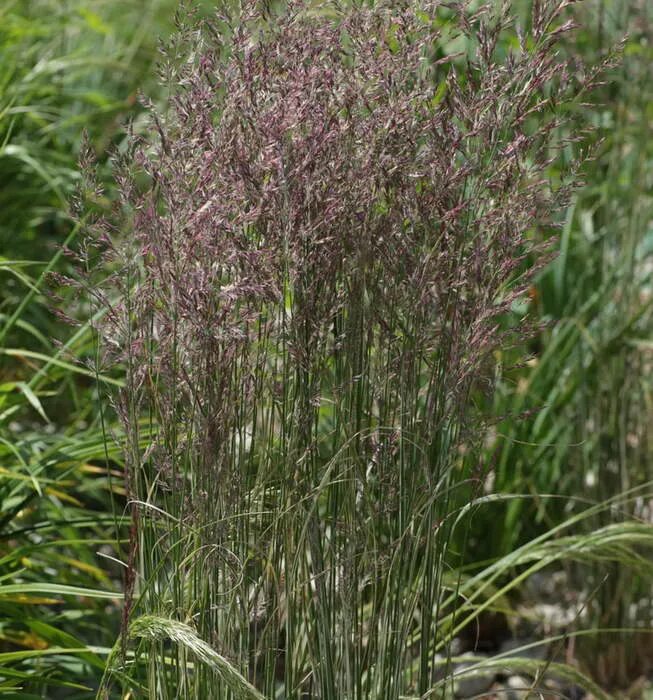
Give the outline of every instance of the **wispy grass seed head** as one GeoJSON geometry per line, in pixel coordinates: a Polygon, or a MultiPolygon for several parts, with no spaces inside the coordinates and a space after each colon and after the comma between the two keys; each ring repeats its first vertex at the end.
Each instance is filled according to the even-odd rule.
{"type": "MultiPolygon", "coordinates": [[[[450,515],[466,492],[467,462],[460,444],[473,445],[478,424],[471,407],[472,393],[489,382],[492,352],[525,329],[525,321],[504,322],[547,255],[538,233],[567,199],[575,168],[550,177],[573,116],[566,108],[594,77],[581,84],[556,54],[556,41],[573,27],[562,18],[567,2],[537,2],[528,33],[515,32],[510,12],[433,4],[347,8],[290,1],[280,10],[263,11],[253,1],[190,30],[174,45],[165,71],[171,96],[164,111],[146,103],[150,127],[147,137],[134,136],[116,174],[122,192],[120,222],[104,232],[120,292],[105,326],[127,368],[127,389],[116,402],[128,436],[126,448],[130,493],[139,516],[131,563],[138,571],[133,608],[186,622],[269,697],[282,685],[286,697],[390,697],[431,687],[435,643],[446,635],[441,606],[450,515]]],[[[209,668],[190,671],[182,648],[175,666],[150,665],[149,687],[165,698],[181,683],[188,697],[203,697],[208,683],[222,687],[209,668]]]]}

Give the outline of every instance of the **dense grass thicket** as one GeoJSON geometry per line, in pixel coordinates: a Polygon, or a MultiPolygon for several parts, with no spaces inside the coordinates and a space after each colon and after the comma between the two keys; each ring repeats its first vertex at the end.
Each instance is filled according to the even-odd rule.
{"type": "Polygon", "coordinates": [[[543,697],[645,698],[653,696],[652,421],[653,121],[653,19],[646,0],[385,3],[178,3],[174,0],[9,0],[0,11],[0,698],[362,698],[543,697]]]}

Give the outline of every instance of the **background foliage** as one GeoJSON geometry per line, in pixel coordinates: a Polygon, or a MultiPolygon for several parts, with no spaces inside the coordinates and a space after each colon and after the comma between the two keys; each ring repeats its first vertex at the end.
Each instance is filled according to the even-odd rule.
{"type": "MultiPolygon", "coordinates": [[[[127,118],[142,120],[138,89],[162,100],[153,67],[158,56],[157,37],[171,33],[176,2],[11,0],[0,7],[0,435],[0,696],[11,698],[94,697],[120,629],[125,547],[116,538],[127,538],[120,430],[105,400],[107,390],[123,382],[121,375],[97,376],[93,367],[96,345],[90,322],[71,329],[54,312],[47,272],[68,272],[72,260],[58,248],[63,243],[74,249],[78,234],[67,205],[80,179],[77,163],[84,128],[97,155],[107,201],[115,199],[105,162],[107,148],[122,146],[127,118]]],[[[494,417],[484,438],[488,502],[474,508],[472,524],[465,540],[462,592],[484,602],[467,612],[477,616],[479,607],[510,607],[514,621],[519,602],[528,597],[527,578],[543,565],[547,576],[564,570],[570,594],[577,596],[578,630],[651,627],[650,569],[642,546],[650,541],[651,499],[646,485],[651,479],[651,257],[653,253],[651,107],[653,103],[651,9],[645,0],[587,0],[573,8],[579,28],[564,50],[594,65],[628,31],[621,64],[610,71],[586,117],[595,123],[600,146],[566,215],[557,245],[559,254],[532,286],[527,313],[544,327],[521,348],[504,349],[495,355],[498,389],[489,408],[494,417]],[[512,361],[526,352],[531,359],[517,368],[512,361]]],[[[604,691],[636,697],[652,661],[649,636],[629,631],[578,637],[577,663],[604,691]]],[[[134,634],[175,641],[219,671],[221,663],[185,628],[146,618],[134,634]]],[[[71,288],[58,288],[59,306],[72,316],[88,317],[88,301],[71,288]]],[[[526,17],[528,2],[515,2],[516,11],[526,17]]]]}

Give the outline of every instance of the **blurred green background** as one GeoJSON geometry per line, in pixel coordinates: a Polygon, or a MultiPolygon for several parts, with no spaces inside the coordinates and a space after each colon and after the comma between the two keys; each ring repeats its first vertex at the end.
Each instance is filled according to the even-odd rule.
{"type": "MultiPolygon", "coordinates": [[[[68,208],[79,178],[77,162],[83,131],[87,131],[111,200],[108,153],[120,148],[128,121],[140,119],[139,90],[161,101],[155,70],[158,39],[168,37],[174,28],[175,0],[4,0],[0,5],[0,690],[1,698],[93,698],[120,625],[121,549],[115,532],[125,533],[118,437],[104,389],[121,381],[119,376],[97,377],[86,361],[96,353],[92,325],[68,326],[51,310],[54,304],[83,318],[85,301],[74,289],[57,289],[62,301],[54,301],[47,272],[64,271],[71,264],[60,245],[75,247],[77,232],[68,208]]],[[[576,193],[559,234],[557,259],[547,267],[531,291],[530,311],[544,325],[540,335],[496,358],[497,390],[490,411],[498,419],[488,431],[485,446],[489,475],[488,491],[528,495],[478,509],[467,547],[469,566],[504,555],[593,502],[602,502],[653,480],[652,417],[653,343],[651,309],[653,270],[653,5],[647,0],[585,0],[573,9],[579,28],[564,50],[594,65],[625,35],[623,55],[587,108],[597,154],[584,168],[585,185],[576,193]],[[530,360],[515,370],[512,360],[525,355],[530,360]]],[[[615,565],[580,570],[563,562],[568,586],[593,593],[587,603],[589,626],[651,629],[651,581],[646,566],[627,571],[615,565]]],[[[631,698],[647,692],[646,676],[653,661],[651,637],[623,632],[588,638],[578,656],[601,685],[631,698]]],[[[590,529],[627,516],[651,523],[653,502],[636,494],[618,509],[605,510],[579,527],[590,529]]],[[[519,0],[514,9],[525,16],[530,3],[519,0]]]]}

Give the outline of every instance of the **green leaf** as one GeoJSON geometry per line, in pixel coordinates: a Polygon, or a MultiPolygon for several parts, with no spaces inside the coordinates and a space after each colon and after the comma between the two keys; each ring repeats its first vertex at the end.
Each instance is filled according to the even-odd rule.
{"type": "MultiPolygon", "coordinates": [[[[94,378],[96,378],[96,374],[92,371],[75,365],[39,352],[24,349],[10,348],[0,348],[0,354],[15,357],[23,357],[40,360],[52,365],[62,368],[74,373],[94,378]]],[[[121,387],[125,384],[123,381],[102,375],[97,375],[97,379],[101,382],[121,387]]]]}
{"type": "MultiPolygon", "coordinates": [[[[64,648],[81,648],[84,644],[75,637],[40,620],[27,620],[26,625],[36,634],[48,642],[64,648]]],[[[91,666],[104,670],[105,664],[101,658],[89,650],[87,653],[78,655],[91,666]]]]}
{"type": "Polygon", "coordinates": [[[25,396],[30,404],[48,424],[51,422],[46,414],[40,401],[31,388],[24,382],[20,381],[15,383],[16,388],[25,396]]]}
{"type": "Polygon", "coordinates": [[[25,583],[23,584],[0,585],[0,597],[19,594],[34,593],[43,593],[57,595],[65,595],[80,596],[94,598],[119,599],[123,597],[121,593],[113,591],[106,591],[95,589],[91,589],[61,584],[37,583],[25,583]]]}

